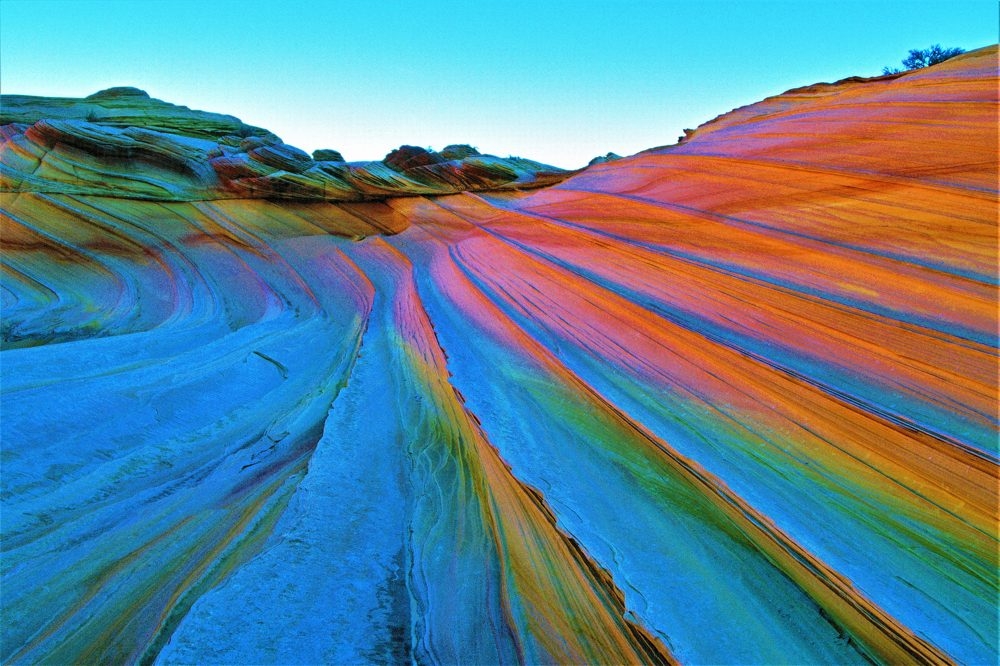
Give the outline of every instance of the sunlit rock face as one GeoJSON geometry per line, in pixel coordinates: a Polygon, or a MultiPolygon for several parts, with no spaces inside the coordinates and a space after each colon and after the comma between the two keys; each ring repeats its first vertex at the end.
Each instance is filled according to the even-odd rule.
{"type": "MultiPolygon", "coordinates": [[[[598,164],[559,184],[536,191],[397,197],[359,203],[251,197],[235,185],[266,165],[265,178],[309,177],[316,161],[252,128],[238,144],[134,119],[121,126],[25,112],[4,129],[2,428],[3,663],[507,663],[995,663],[997,658],[996,47],[900,76],[803,88],[735,111],[701,127],[678,145],[598,164]]],[[[451,155],[396,155],[384,181],[479,158],[456,145],[451,155]]],[[[121,90],[105,96],[127,107],[144,97],[121,90]]]]}

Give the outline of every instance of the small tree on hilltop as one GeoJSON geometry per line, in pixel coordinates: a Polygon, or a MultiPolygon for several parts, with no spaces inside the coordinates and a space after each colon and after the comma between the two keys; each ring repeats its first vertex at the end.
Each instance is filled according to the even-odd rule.
{"type": "MultiPolygon", "coordinates": [[[[938,43],[926,49],[911,49],[908,56],[901,61],[906,70],[918,69],[939,63],[966,52],[961,48],[950,48],[944,49],[938,43]]],[[[905,70],[897,68],[883,67],[883,74],[895,74],[905,70]]]]}

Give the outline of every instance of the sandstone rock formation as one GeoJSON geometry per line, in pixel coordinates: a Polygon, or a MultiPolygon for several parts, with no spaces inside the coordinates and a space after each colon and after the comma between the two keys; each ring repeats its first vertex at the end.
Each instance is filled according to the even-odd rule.
{"type": "Polygon", "coordinates": [[[114,92],[86,102],[106,114],[99,123],[77,117],[79,103],[48,102],[43,115],[4,107],[2,258],[2,642],[3,663],[502,663],[995,663],[997,578],[997,50],[994,46],[903,75],[802,88],[729,113],[695,130],[681,144],[599,164],[543,190],[435,194],[444,186],[485,185],[501,170],[516,182],[532,165],[456,150],[361,166],[314,159],[235,119],[163,109],[135,92],[114,92]]]}
{"type": "Polygon", "coordinates": [[[315,161],[346,162],[340,152],[332,149],[318,149],[313,152],[312,156],[315,161]]]}
{"type": "Polygon", "coordinates": [[[188,109],[150,98],[144,91],[123,86],[99,92],[82,100],[5,95],[0,100],[0,141],[0,187],[3,191],[98,195],[165,201],[193,201],[232,198],[255,198],[310,201],[367,201],[407,195],[437,195],[466,191],[527,189],[553,184],[569,176],[570,172],[529,160],[484,156],[466,146],[451,146],[441,155],[407,145],[391,152],[384,162],[346,163],[336,150],[318,150],[312,157],[265,130],[244,124],[234,117],[188,109]]]}
{"type": "Polygon", "coordinates": [[[622,157],[612,152],[610,152],[605,155],[595,157],[589,162],[588,166],[590,166],[616,160],[622,157]]]}

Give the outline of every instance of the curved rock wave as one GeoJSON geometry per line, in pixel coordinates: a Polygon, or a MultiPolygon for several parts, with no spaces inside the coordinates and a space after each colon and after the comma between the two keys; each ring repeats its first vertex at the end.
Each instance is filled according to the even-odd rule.
{"type": "Polygon", "coordinates": [[[543,190],[397,197],[388,193],[448,180],[457,187],[492,160],[456,147],[441,159],[414,152],[363,168],[311,158],[264,136],[214,140],[55,118],[5,126],[4,172],[21,174],[21,190],[2,194],[2,473],[4,617],[0,658],[5,662],[310,663],[415,662],[462,663],[994,663],[997,658],[997,533],[996,46],[918,72],[797,89],[707,123],[677,145],[601,163],[543,190]],[[110,197],[86,191],[100,174],[129,192],[110,197]],[[99,171],[94,145],[114,146],[117,171],[99,171]],[[181,182],[245,198],[179,201],[197,189],[181,182]],[[385,201],[315,201],[342,190],[385,201]],[[93,167],[74,182],[73,161],[93,167]],[[209,157],[169,161],[186,149],[209,157]],[[30,170],[37,146],[51,146],[30,170]]]}

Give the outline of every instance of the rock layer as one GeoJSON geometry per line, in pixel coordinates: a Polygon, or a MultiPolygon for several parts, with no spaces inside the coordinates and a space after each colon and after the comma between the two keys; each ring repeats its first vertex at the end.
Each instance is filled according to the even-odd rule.
{"type": "MultiPolygon", "coordinates": [[[[160,183],[186,167],[192,182],[221,172],[220,183],[310,175],[309,157],[256,133],[214,158],[206,139],[147,128],[88,124],[71,118],[23,119],[7,127],[4,167],[23,177],[3,198],[2,492],[4,617],[0,655],[4,662],[312,663],[417,662],[462,663],[992,663],[997,660],[996,47],[900,76],[802,88],[735,111],[692,132],[681,144],[603,163],[541,191],[394,197],[366,203],[251,199],[179,200],[160,183]],[[56,155],[92,165],[78,180],[60,179],[56,155]],[[26,146],[51,146],[31,180],[26,146]],[[121,189],[112,197],[84,191],[99,177],[121,189]]],[[[403,174],[453,163],[404,150],[403,174]]],[[[479,159],[454,145],[454,160],[479,159]]],[[[385,183],[403,175],[383,164],[385,183]]]]}

